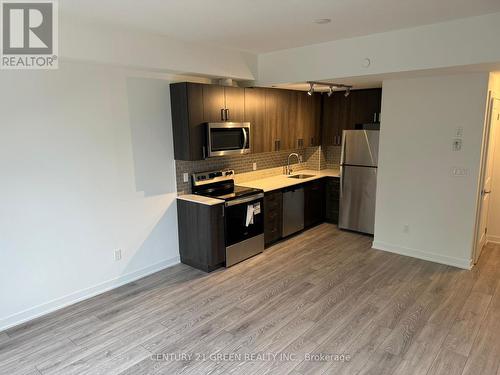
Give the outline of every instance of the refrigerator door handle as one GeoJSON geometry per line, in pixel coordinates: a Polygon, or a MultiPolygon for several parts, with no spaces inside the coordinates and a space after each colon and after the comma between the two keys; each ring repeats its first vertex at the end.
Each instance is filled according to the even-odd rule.
{"type": "Polygon", "coordinates": [[[339,196],[342,197],[343,195],[343,181],[344,183],[343,174],[343,167],[341,164],[340,166],[339,176],[340,180],[340,187],[339,196]]]}
{"type": "Polygon", "coordinates": [[[345,131],[342,132],[341,141],[341,154],[340,163],[341,165],[344,164],[345,160],[345,156],[346,140],[345,142],[346,135],[345,131]]]}

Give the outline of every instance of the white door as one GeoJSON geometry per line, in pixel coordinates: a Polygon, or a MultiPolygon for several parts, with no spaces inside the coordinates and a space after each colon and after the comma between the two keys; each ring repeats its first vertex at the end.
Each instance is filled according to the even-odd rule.
{"type": "Polygon", "coordinates": [[[500,136],[499,130],[500,120],[500,100],[496,99],[492,99],[491,105],[489,134],[487,142],[486,161],[483,187],[481,191],[481,200],[479,224],[475,257],[474,261],[476,263],[480,256],[483,248],[486,243],[487,235],[487,222],[493,173],[493,164],[495,148],[495,137],[500,136]]]}

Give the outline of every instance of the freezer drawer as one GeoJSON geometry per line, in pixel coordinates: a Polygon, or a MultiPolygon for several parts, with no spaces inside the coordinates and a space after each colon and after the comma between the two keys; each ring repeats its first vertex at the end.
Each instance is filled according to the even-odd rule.
{"type": "Polygon", "coordinates": [[[304,187],[300,187],[295,189],[289,189],[283,193],[283,219],[282,232],[283,238],[304,229],[304,187]]]}
{"type": "Polygon", "coordinates": [[[369,167],[343,166],[341,168],[340,196],[339,228],[351,230],[370,234],[374,234],[375,207],[377,168],[369,167]]]}

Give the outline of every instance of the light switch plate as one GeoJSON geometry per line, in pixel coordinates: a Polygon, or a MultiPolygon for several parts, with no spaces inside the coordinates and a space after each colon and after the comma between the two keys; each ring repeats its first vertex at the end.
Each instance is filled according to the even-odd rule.
{"type": "Polygon", "coordinates": [[[189,182],[189,174],[187,173],[183,173],[183,182],[185,183],[189,182]]]}
{"type": "Polygon", "coordinates": [[[252,166],[254,172],[255,171],[257,170],[257,164],[255,161],[252,166]]]}

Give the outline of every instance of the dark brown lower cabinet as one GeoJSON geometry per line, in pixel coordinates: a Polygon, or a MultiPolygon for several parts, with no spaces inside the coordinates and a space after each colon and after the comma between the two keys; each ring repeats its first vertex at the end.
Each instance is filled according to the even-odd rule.
{"type": "Polygon", "coordinates": [[[307,228],[324,222],[325,216],[325,184],[324,179],[320,179],[304,184],[304,227],[307,228]]]}
{"type": "Polygon", "coordinates": [[[179,241],[181,262],[206,272],[210,272],[224,265],[225,261],[224,213],[224,208],[223,204],[215,205],[208,205],[182,200],[177,200],[178,222],[179,241]]]}
{"type": "Polygon", "coordinates": [[[330,177],[326,179],[325,186],[325,195],[326,207],[325,220],[330,223],[338,224],[339,210],[340,188],[340,178],[336,177],[330,177]]]}
{"type": "Polygon", "coordinates": [[[282,200],[283,196],[281,191],[274,191],[265,194],[264,201],[264,227],[265,247],[281,239],[282,235],[282,200]]]}

